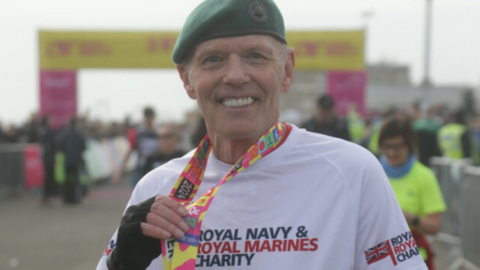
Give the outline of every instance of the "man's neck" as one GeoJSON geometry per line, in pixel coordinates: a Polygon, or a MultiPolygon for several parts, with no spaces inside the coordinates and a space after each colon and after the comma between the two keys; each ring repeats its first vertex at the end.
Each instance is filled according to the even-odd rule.
{"type": "MultiPolygon", "coordinates": [[[[255,139],[228,139],[223,137],[219,135],[210,136],[213,146],[213,150],[216,158],[221,161],[228,164],[235,164],[249,149],[263,134],[263,133],[255,139]]],[[[285,134],[286,128],[284,124],[281,124],[284,132],[282,134],[280,140],[282,140],[285,134]]]]}

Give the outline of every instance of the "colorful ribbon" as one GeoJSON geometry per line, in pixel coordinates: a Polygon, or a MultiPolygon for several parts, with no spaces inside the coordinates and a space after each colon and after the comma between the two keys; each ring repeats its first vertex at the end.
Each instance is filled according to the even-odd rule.
{"type": "Polygon", "coordinates": [[[161,241],[164,270],[191,270],[195,269],[201,225],[206,212],[213,200],[221,185],[228,181],[236,175],[260,159],[273,151],[279,144],[283,134],[282,125],[277,122],[274,126],[269,129],[263,136],[256,141],[250,149],[246,152],[217,184],[208,190],[205,194],[192,204],[188,205],[195,196],[203,178],[207,164],[208,157],[212,149],[208,133],[197,148],[193,156],[178,179],[169,196],[187,208],[188,215],[184,219],[190,228],[182,239],[176,239],[172,238],[161,241]]]}

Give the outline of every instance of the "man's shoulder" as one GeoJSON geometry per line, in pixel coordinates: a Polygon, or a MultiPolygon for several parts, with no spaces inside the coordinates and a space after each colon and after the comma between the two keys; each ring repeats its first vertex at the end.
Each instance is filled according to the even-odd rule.
{"type": "Polygon", "coordinates": [[[315,133],[300,129],[298,138],[295,144],[296,149],[304,152],[304,154],[323,160],[341,172],[350,171],[361,171],[366,168],[379,167],[378,159],[366,149],[361,146],[345,140],[332,137],[321,134],[315,133]]]}
{"type": "Polygon", "coordinates": [[[356,158],[356,159],[364,157],[370,159],[372,158],[376,160],[376,159],[368,150],[361,146],[357,144],[341,139],[317,133],[311,132],[306,130],[300,129],[299,132],[299,137],[297,141],[296,146],[305,150],[315,155],[326,157],[343,157],[343,156],[356,158]]]}

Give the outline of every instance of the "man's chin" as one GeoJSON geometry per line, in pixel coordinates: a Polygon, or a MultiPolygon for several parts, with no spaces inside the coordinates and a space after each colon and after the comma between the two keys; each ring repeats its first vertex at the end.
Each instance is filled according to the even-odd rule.
{"type": "Polygon", "coordinates": [[[257,127],[253,125],[232,125],[234,126],[225,127],[223,131],[220,135],[225,138],[228,139],[256,139],[261,136],[261,135],[256,134],[259,132],[258,127],[257,127]]]}

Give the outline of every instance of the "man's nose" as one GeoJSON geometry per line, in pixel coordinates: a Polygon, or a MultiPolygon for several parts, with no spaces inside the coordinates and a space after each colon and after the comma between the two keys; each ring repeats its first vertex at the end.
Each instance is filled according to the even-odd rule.
{"type": "Polygon", "coordinates": [[[246,67],[242,61],[241,57],[237,55],[234,55],[229,58],[228,63],[226,69],[226,73],[223,79],[224,84],[229,84],[237,86],[239,86],[250,81],[250,78],[246,71],[246,67]]]}

